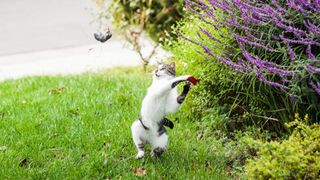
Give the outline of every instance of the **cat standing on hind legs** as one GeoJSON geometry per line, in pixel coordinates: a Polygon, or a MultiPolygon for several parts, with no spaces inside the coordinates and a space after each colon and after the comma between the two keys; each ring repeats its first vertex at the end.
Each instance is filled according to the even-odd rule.
{"type": "Polygon", "coordinates": [[[147,143],[151,144],[152,151],[151,152],[151,156],[158,157],[166,150],[169,136],[164,126],[168,126],[173,129],[173,123],[169,120],[164,117],[168,114],[176,112],[179,108],[184,100],[190,88],[190,80],[194,85],[198,81],[190,75],[181,76],[175,77],[175,63],[169,64],[160,64],[157,68],[153,73],[153,80],[151,85],[148,89],[147,94],[144,98],[142,104],[141,112],[141,116],[138,120],[134,121],[131,127],[132,134],[134,142],[138,150],[136,158],[141,158],[145,155],[144,148],[147,143]],[[187,82],[180,96],[177,91],[177,85],[182,82],[187,82]]]}

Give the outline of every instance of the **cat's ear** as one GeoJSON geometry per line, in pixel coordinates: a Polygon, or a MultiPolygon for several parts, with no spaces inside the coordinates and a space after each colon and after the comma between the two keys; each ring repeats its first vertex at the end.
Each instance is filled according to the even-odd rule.
{"type": "Polygon", "coordinates": [[[172,62],[172,64],[171,62],[169,66],[174,69],[175,69],[176,65],[175,67],[175,62],[172,62]]]}

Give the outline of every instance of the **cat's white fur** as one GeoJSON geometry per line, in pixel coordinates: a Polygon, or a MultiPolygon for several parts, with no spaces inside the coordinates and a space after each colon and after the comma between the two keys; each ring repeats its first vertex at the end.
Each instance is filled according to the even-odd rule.
{"type": "Polygon", "coordinates": [[[179,81],[184,81],[188,79],[190,75],[181,76],[177,77],[166,74],[162,69],[161,65],[157,68],[161,70],[153,72],[153,81],[151,85],[147,90],[147,94],[144,98],[142,103],[141,114],[141,118],[142,124],[138,119],[132,124],[131,129],[133,137],[134,142],[137,147],[138,151],[136,158],[142,158],[145,153],[143,148],[139,148],[139,144],[151,144],[152,149],[151,154],[153,156],[154,149],[159,148],[163,150],[167,149],[168,137],[168,133],[163,133],[160,137],[158,132],[159,128],[159,123],[167,114],[176,112],[181,104],[177,103],[177,98],[179,95],[177,91],[177,87],[172,88],[172,83],[179,81]],[[149,129],[147,130],[143,127],[142,123],[149,129]]]}

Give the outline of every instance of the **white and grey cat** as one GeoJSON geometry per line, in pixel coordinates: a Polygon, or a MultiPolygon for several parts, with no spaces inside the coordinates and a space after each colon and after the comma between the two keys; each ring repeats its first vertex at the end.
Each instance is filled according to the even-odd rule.
{"type": "Polygon", "coordinates": [[[148,89],[147,94],[144,98],[142,103],[141,114],[140,118],[133,122],[131,129],[134,142],[138,150],[136,158],[143,158],[145,153],[144,148],[147,143],[151,144],[152,151],[151,156],[159,157],[162,153],[166,150],[168,141],[168,135],[164,126],[164,125],[173,128],[173,123],[169,120],[164,117],[168,114],[176,112],[181,105],[185,98],[190,88],[191,83],[187,80],[192,76],[188,75],[175,77],[175,63],[170,64],[162,64],[158,65],[157,69],[153,73],[153,80],[151,85],[148,89]],[[184,87],[183,92],[179,95],[177,91],[177,85],[182,82],[187,82],[184,87]]]}

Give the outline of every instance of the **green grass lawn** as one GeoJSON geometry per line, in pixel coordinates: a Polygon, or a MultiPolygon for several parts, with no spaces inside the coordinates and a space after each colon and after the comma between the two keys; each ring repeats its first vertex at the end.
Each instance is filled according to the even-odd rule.
{"type": "Polygon", "coordinates": [[[136,152],[131,136],[130,125],[139,115],[141,102],[151,81],[150,75],[130,69],[115,69],[105,73],[95,74],[84,74],[75,76],[55,77],[35,77],[8,81],[0,83],[0,179],[20,179],[24,178],[41,179],[47,178],[52,179],[105,179],[109,178],[114,179],[131,179],[136,178],[135,169],[144,168],[146,173],[141,177],[152,179],[225,179],[223,155],[217,156],[213,151],[214,140],[205,138],[197,140],[198,128],[194,120],[187,119],[184,115],[188,108],[183,108],[176,114],[169,117],[175,124],[175,128],[168,131],[170,137],[168,151],[159,159],[152,159],[149,154],[151,147],[147,148],[147,155],[144,159],[138,160],[134,159],[136,152]]]}

